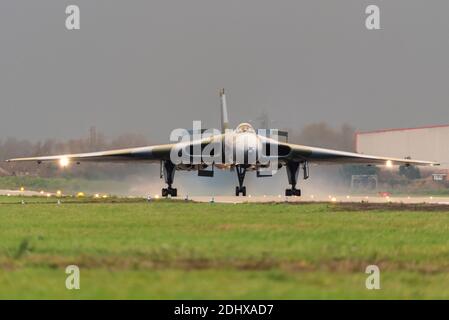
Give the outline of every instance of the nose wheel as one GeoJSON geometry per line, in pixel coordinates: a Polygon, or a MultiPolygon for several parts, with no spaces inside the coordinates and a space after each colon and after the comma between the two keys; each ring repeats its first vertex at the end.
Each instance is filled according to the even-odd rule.
{"type": "Polygon", "coordinates": [[[236,186],[235,193],[236,196],[239,196],[241,192],[242,196],[246,196],[246,187],[244,186],[242,187],[236,186]]]}
{"type": "Polygon", "coordinates": [[[238,196],[241,194],[243,195],[241,196],[246,196],[246,188],[243,184],[246,172],[246,167],[242,166],[236,166],[236,170],[239,184],[239,186],[236,186],[235,193],[236,196],[238,196]]]}

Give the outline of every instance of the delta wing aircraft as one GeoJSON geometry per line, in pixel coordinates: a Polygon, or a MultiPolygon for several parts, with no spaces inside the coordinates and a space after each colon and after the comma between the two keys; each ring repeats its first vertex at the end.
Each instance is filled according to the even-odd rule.
{"type": "Polygon", "coordinates": [[[70,163],[93,162],[137,162],[160,163],[161,169],[161,175],[165,180],[167,187],[162,189],[162,196],[177,196],[177,189],[173,187],[174,175],[176,170],[197,171],[199,176],[213,177],[214,168],[236,171],[239,185],[235,189],[235,196],[246,196],[246,187],[243,185],[246,171],[256,171],[258,177],[270,176],[282,167],[286,167],[288,182],[291,187],[285,190],[285,196],[301,196],[300,189],[296,189],[299,173],[302,169],[304,179],[309,178],[309,164],[349,164],[384,165],[388,166],[399,165],[420,165],[429,166],[438,165],[435,162],[374,156],[288,143],[288,141],[279,141],[280,136],[287,136],[279,133],[271,134],[257,132],[250,123],[240,123],[234,131],[229,128],[226,99],[225,93],[222,89],[220,93],[221,103],[221,132],[216,130],[204,136],[205,130],[192,134],[188,132],[179,136],[176,142],[168,144],[125,149],[75,154],[70,154],[11,159],[6,161],[13,162],[34,161],[39,164],[43,162],[58,162],[62,166],[66,166],[70,163]]]}

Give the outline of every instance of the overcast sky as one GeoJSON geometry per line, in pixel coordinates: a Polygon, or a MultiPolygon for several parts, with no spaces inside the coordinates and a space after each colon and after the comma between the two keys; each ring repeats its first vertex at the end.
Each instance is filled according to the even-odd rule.
{"type": "Polygon", "coordinates": [[[86,135],[91,124],[109,136],[130,132],[144,134],[155,141],[167,141],[170,130],[175,127],[191,127],[191,120],[203,120],[206,127],[218,127],[220,119],[218,93],[220,86],[227,89],[231,124],[255,119],[265,111],[273,121],[273,127],[298,129],[311,122],[325,121],[336,127],[346,122],[361,130],[449,123],[449,1],[397,0],[393,1],[319,0],[300,1],[246,0],[183,0],[121,1],[1,0],[0,9],[0,138],[10,136],[32,139],[80,137],[86,135]],[[381,10],[381,31],[368,31],[365,27],[365,9],[368,4],[378,4],[381,10]],[[78,4],[81,11],[81,31],[65,30],[65,7],[70,4],[78,4]]]}

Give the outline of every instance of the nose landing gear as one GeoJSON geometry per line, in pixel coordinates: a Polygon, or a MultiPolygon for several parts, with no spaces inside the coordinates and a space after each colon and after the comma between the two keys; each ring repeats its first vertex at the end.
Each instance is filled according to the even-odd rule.
{"type": "Polygon", "coordinates": [[[246,196],[246,188],[243,184],[246,172],[246,167],[238,165],[237,167],[236,165],[236,170],[238,178],[239,186],[236,186],[235,193],[236,196],[239,196],[241,192],[242,196],[246,196]]]}

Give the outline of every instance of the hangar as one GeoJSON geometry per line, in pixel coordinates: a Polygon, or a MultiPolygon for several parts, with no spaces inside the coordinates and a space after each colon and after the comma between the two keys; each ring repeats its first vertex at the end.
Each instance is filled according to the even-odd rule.
{"type": "Polygon", "coordinates": [[[355,147],[357,152],[364,154],[381,155],[400,158],[423,159],[440,163],[440,167],[436,167],[432,169],[436,173],[449,170],[449,124],[447,125],[440,125],[411,128],[404,128],[380,130],[361,132],[356,132],[355,137],[355,147]]]}

